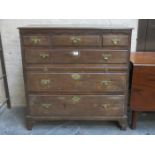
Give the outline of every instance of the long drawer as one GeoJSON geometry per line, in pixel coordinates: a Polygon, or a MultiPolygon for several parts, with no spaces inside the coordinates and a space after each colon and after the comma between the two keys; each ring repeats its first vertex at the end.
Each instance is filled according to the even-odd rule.
{"type": "Polygon", "coordinates": [[[95,64],[99,63],[97,64],[105,63],[103,64],[112,63],[127,63],[129,52],[126,50],[121,50],[123,51],[118,50],[110,51],[99,49],[58,49],[40,48],[25,48],[24,52],[25,56],[25,59],[26,63],[32,64],[36,63],[47,64],[53,63],[51,64],[95,64]]]}
{"type": "Polygon", "coordinates": [[[35,92],[43,92],[62,93],[64,92],[69,93],[99,93],[120,92],[124,92],[126,89],[126,82],[127,78],[126,77],[126,73],[89,73],[81,72],[77,73],[73,72],[61,73],[52,73],[54,72],[48,73],[43,73],[32,71],[28,71],[26,75],[27,87],[28,91],[35,92]]]}
{"type": "Polygon", "coordinates": [[[121,95],[71,95],[59,95],[61,96],[55,95],[50,95],[52,96],[44,95],[30,95],[28,96],[29,102],[29,111],[31,115],[40,116],[61,116],[65,115],[76,116],[122,116],[124,112],[124,107],[123,105],[125,101],[125,96],[121,95]]]}

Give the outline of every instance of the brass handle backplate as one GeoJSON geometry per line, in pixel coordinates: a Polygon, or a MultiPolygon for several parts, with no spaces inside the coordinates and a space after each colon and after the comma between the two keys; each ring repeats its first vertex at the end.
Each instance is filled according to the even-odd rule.
{"type": "Polygon", "coordinates": [[[110,107],[110,104],[102,104],[101,107],[106,110],[110,107]]]}
{"type": "Polygon", "coordinates": [[[41,39],[36,37],[32,37],[34,38],[31,38],[31,42],[34,44],[39,44],[41,41],[41,39]]]}
{"type": "Polygon", "coordinates": [[[46,109],[47,109],[52,106],[51,105],[51,104],[42,104],[42,107],[46,109]]]}
{"type": "Polygon", "coordinates": [[[73,44],[77,44],[81,42],[81,38],[78,36],[74,36],[69,39],[71,40],[73,44]]]}
{"type": "Polygon", "coordinates": [[[78,102],[79,102],[81,98],[78,96],[73,96],[72,99],[73,103],[78,102]]]}
{"type": "Polygon", "coordinates": [[[119,39],[113,39],[111,40],[114,45],[118,45],[120,41],[119,39]]]}
{"type": "Polygon", "coordinates": [[[104,54],[103,52],[102,56],[104,60],[109,60],[109,58],[113,55],[109,54],[104,54]]]}
{"type": "Polygon", "coordinates": [[[104,80],[100,82],[102,83],[101,84],[105,86],[107,86],[112,82],[109,80],[104,80]]]}
{"type": "Polygon", "coordinates": [[[46,86],[48,86],[48,88],[51,82],[49,79],[42,79],[41,81],[41,85],[46,86]]]}
{"type": "Polygon", "coordinates": [[[47,53],[42,53],[41,52],[40,57],[44,59],[49,58],[49,54],[47,53]]]}
{"type": "Polygon", "coordinates": [[[81,77],[81,75],[77,73],[71,75],[72,79],[77,80],[79,80],[81,77]]]}

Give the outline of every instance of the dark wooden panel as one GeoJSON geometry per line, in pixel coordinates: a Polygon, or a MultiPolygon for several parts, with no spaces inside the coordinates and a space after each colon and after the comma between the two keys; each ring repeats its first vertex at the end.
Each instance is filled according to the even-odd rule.
{"type": "Polygon", "coordinates": [[[132,110],[139,111],[154,111],[155,109],[155,74],[155,67],[145,66],[136,66],[135,68],[134,66],[132,81],[132,87],[131,102],[131,106],[132,110]]]}
{"type": "Polygon", "coordinates": [[[137,51],[145,51],[145,47],[146,37],[148,24],[148,20],[146,19],[140,19],[138,22],[138,29],[137,44],[137,51]]]}
{"type": "Polygon", "coordinates": [[[155,20],[148,20],[148,25],[146,39],[146,44],[145,51],[155,51],[155,20]]]}
{"type": "Polygon", "coordinates": [[[93,116],[123,116],[124,112],[124,108],[123,104],[125,100],[125,96],[121,95],[72,95],[63,95],[59,96],[55,95],[50,96],[44,95],[37,96],[35,95],[30,95],[29,98],[30,103],[29,104],[30,109],[30,113],[33,117],[33,115],[38,116],[63,116],[67,115],[72,116],[93,116]]]}
{"type": "Polygon", "coordinates": [[[155,49],[155,43],[154,45],[155,39],[155,19],[140,19],[139,21],[138,28],[138,32],[137,47],[137,51],[144,51],[146,52],[153,51],[154,53],[155,49]]]}

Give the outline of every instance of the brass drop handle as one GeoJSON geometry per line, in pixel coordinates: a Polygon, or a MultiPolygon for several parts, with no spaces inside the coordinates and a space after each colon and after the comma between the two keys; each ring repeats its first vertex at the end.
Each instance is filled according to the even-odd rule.
{"type": "Polygon", "coordinates": [[[42,53],[41,52],[40,57],[44,59],[49,58],[49,54],[47,53],[42,53]]]}
{"type": "Polygon", "coordinates": [[[105,86],[107,86],[112,82],[109,80],[104,80],[100,82],[102,83],[101,84],[105,86]]]}
{"type": "Polygon", "coordinates": [[[45,86],[50,86],[48,85],[52,82],[48,79],[42,79],[41,82],[41,84],[45,86]]]}
{"type": "Polygon", "coordinates": [[[110,104],[103,104],[100,106],[106,110],[109,108],[110,104]]]}
{"type": "Polygon", "coordinates": [[[77,80],[79,80],[81,77],[81,75],[77,73],[71,75],[72,79],[77,80]]]}
{"type": "Polygon", "coordinates": [[[53,105],[49,104],[42,104],[42,107],[46,109],[47,109],[53,105]]]}
{"type": "Polygon", "coordinates": [[[36,37],[33,37],[31,40],[31,41],[33,44],[37,44],[41,42],[41,39],[36,37]]]}
{"type": "Polygon", "coordinates": [[[113,39],[111,40],[114,45],[118,45],[120,41],[119,39],[113,39]]]}
{"type": "Polygon", "coordinates": [[[73,44],[77,44],[81,42],[81,38],[77,36],[72,37],[70,38],[73,44]]]}
{"type": "Polygon", "coordinates": [[[109,58],[113,55],[109,54],[102,54],[103,59],[105,60],[109,60],[109,58]]]}
{"type": "Polygon", "coordinates": [[[77,50],[75,50],[71,52],[72,56],[76,57],[80,55],[80,52],[77,50]]]}
{"type": "Polygon", "coordinates": [[[73,96],[72,98],[73,104],[74,104],[80,101],[82,99],[78,96],[73,96]]]}

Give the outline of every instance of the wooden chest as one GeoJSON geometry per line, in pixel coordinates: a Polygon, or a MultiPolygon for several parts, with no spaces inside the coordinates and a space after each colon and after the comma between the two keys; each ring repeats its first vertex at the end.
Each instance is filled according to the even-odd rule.
{"type": "Polygon", "coordinates": [[[155,53],[153,52],[137,52],[131,54],[131,61],[133,64],[132,86],[131,93],[131,102],[132,118],[132,122],[131,126],[133,129],[136,128],[136,124],[137,114],[139,112],[144,112],[155,111],[155,53]]]}
{"type": "Polygon", "coordinates": [[[118,121],[121,127],[125,129],[127,125],[127,115],[128,83],[129,60],[131,37],[131,29],[106,29],[84,28],[61,28],[39,27],[22,27],[20,31],[22,54],[25,86],[27,101],[27,128],[31,129],[34,122],[42,120],[107,120],[118,121]]]}

